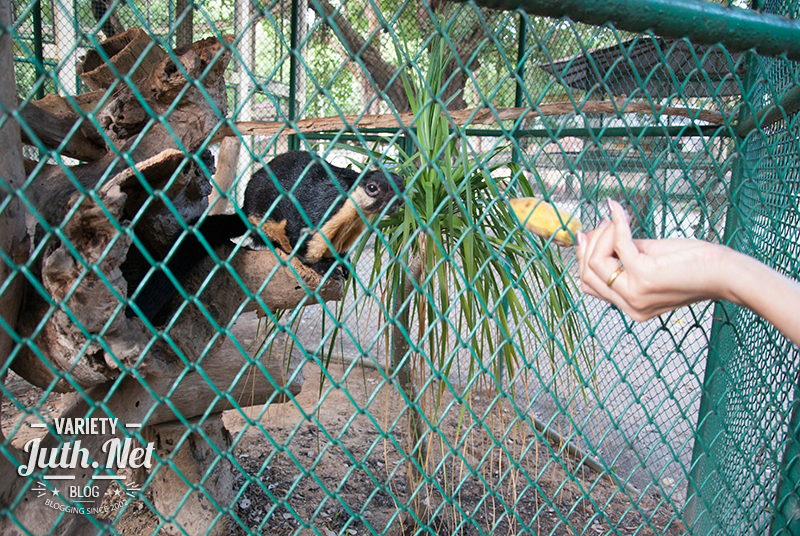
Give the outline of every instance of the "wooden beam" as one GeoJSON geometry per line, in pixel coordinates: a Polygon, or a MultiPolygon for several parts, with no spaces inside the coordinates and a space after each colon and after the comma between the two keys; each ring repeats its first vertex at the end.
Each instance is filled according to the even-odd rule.
{"type": "MultiPolygon", "coordinates": [[[[661,116],[679,116],[714,124],[725,124],[725,115],[719,112],[692,108],[662,107],[645,102],[634,102],[618,99],[614,101],[588,101],[578,104],[578,108],[571,102],[543,104],[534,109],[526,107],[520,108],[482,108],[448,111],[447,115],[452,125],[460,127],[482,125],[490,125],[505,121],[515,121],[522,118],[529,119],[541,116],[549,116],[575,114],[602,114],[617,115],[634,113],[661,116]]],[[[260,122],[254,121],[238,122],[232,127],[224,127],[217,132],[212,139],[212,144],[220,141],[226,137],[237,135],[243,136],[252,135],[268,136],[304,133],[361,129],[394,130],[400,128],[409,128],[413,126],[415,116],[411,113],[389,114],[316,118],[304,119],[296,122],[293,129],[283,122],[260,122]]]]}

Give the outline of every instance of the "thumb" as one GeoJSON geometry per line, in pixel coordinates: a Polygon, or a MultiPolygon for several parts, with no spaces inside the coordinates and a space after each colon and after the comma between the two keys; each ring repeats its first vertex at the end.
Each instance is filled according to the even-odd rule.
{"type": "Polygon", "coordinates": [[[639,252],[633,240],[628,217],[621,205],[617,202],[609,199],[608,203],[611,213],[612,220],[614,224],[614,250],[623,265],[627,265],[635,261],[639,254],[639,252]]]}

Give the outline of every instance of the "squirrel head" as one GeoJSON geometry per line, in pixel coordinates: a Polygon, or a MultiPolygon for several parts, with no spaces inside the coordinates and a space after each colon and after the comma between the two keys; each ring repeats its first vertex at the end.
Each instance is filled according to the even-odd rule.
{"type": "Polygon", "coordinates": [[[386,215],[396,212],[402,204],[401,196],[405,190],[403,178],[395,173],[387,173],[381,170],[376,170],[366,174],[357,185],[352,197],[361,210],[367,215],[374,215],[379,213],[391,203],[386,215]]]}

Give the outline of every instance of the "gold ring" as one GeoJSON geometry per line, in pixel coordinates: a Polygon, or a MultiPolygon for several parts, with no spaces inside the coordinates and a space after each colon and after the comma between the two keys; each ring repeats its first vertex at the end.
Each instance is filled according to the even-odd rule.
{"type": "Polygon", "coordinates": [[[620,266],[616,271],[614,271],[608,279],[606,283],[609,288],[611,288],[613,284],[619,275],[624,271],[624,267],[620,266]]]}

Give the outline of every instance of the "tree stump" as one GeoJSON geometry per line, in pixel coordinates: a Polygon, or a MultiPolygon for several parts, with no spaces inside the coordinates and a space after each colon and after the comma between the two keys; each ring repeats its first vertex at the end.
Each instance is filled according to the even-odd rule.
{"type": "Polygon", "coordinates": [[[151,428],[144,438],[155,443],[157,455],[164,460],[170,457],[179,474],[166,466],[161,466],[154,476],[151,486],[154,504],[160,515],[174,520],[162,529],[169,535],[177,536],[185,534],[194,535],[223,536],[229,534],[230,516],[219,515],[222,509],[232,507],[236,494],[236,480],[233,465],[228,459],[219,455],[231,455],[232,436],[224,426],[220,414],[215,414],[201,423],[196,419],[189,422],[192,430],[202,429],[203,434],[193,431],[188,433],[183,423],[174,421],[151,428]],[[193,491],[186,481],[197,486],[193,491]]]}

